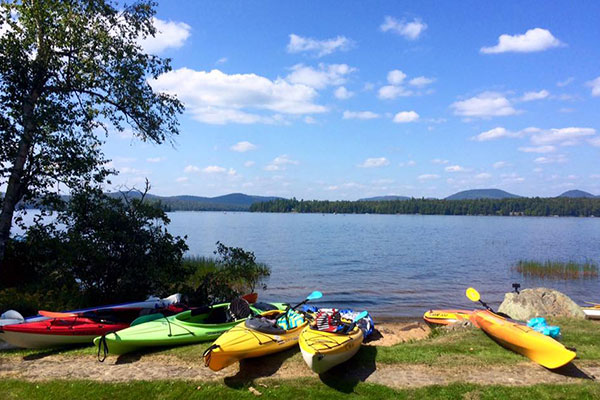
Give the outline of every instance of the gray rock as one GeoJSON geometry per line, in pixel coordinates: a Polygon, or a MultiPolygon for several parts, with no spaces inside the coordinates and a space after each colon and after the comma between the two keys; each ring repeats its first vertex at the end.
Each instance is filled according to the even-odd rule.
{"type": "Polygon", "coordinates": [[[520,294],[514,293],[507,293],[498,311],[504,313],[517,320],[527,320],[536,317],[569,317],[573,318],[584,319],[585,315],[579,306],[563,293],[552,289],[542,288],[537,288],[533,289],[523,289],[520,294]]]}

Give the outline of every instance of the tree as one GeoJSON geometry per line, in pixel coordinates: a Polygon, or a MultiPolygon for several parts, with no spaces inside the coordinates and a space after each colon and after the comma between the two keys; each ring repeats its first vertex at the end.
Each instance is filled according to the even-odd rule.
{"type": "Polygon", "coordinates": [[[0,10],[0,186],[6,184],[6,191],[1,201],[0,222],[0,266],[3,260],[15,210],[20,201],[36,201],[46,205],[59,203],[60,199],[52,189],[59,185],[73,189],[89,182],[101,183],[109,174],[101,149],[101,134],[114,130],[123,131],[127,126],[141,140],[162,143],[178,133],[177,115],[183,111],[183,105],[175,98],[163,93],[155,93],[147,80],[170,70],[170,60],[146,54],[138,43],[140,38],[156,35],[153,19],[155,2],[147,0],[136,1],[125,7],[112,0],[14,0],[1,2],[0,10]]]}

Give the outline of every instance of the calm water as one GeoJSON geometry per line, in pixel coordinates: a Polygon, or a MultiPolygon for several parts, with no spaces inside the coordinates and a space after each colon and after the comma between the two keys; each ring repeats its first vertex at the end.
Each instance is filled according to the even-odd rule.
{"type": "Polygon", "coordinates": [[[468,286],[475,286],[490,305],[498,306],[513,282],[520,282],[523,288],[537,286],[553,287],[564,292],[580,303],[586,300],[600,302],[599,279],[572,282],[528,280],[511,271],[510,267],[520,259],[600,261],[600,218],[582,218],[483,217],[467,216],[278,214],[205,212],[175,212],[168,214],[172,221],[169,230],[177,235],[187,235],[190,254],[211,256],[218,240],[230,246],[238,246],[255,252],[257,259],[270,265],[272,269],[267,291],[260,294],[263,299],[293,302],[301,299],[312,290],[321,290],[324,295],[321,304],[367,309],[378,317],[420,316],[428,308],[473,307],[463,294],[468,286]]]}

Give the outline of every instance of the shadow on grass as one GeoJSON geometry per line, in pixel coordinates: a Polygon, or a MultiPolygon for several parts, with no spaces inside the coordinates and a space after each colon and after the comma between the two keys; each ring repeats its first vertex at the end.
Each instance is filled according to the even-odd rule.
{"type": "Polygon", "coordinates": [[[87,344],[82,344],[80,345],[67,346],[59,347],[47,348],[36,350],[32,350],[36,352],[23,356],[22,360],[26,361],[32,361],[42,359],[50,356],[57,355],[69,350],[77,349],[81,349],[90,346],[87,344]]]}
{"type": "Polygon", "coordinates": [[[350,360],[335,367],[319,376],[320,380],[325,384],[333,389],[346,394],[353,393],[355,388],[359,382],[364,382],[376,369],[376,364],[377,348],[373,346],[361,346],[361,348],[355,357],[350,360]]]}
{"type": "Polygon", "coordinates": [[[224,382],[228,387],[238,389],[253,383],[255,379],[267,377],[274,375],[288,358],[290,358],[299,352],[298,346],[294,346],[293,348],[274,354],[261,357],[244,359],[240,361],[240,367],[236,375],[224,378],[224,382]]]}
{"type": "Polygon", "coordinates": [[[567,377],[576,378],[586,380],[596,380],[596,377],[587,373],[576,366],[574,363],[571,362],[559,368],[551,370],[550,371],[567,377]]]}

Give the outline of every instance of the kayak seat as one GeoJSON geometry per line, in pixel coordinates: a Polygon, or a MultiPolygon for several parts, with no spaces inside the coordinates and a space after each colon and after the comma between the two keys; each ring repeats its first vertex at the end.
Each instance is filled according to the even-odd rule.
{"type": "Polygon", "coordinates": [[[266,319],[266,318],[259,317],[257,318],[251,318],[246,320],[245,325],[248,328],[255,330],[259,332],[270,334],[285,334],[286,331],[280,327],[274,324],[273,320],[266,319]]]}
{"type": "Polygon", "coordinates": [[[217,307],[211,309],[209,315],[201,323],[208,324],[220,324],[228,322],[227,307],[217,307]]]}
{"type": "Polygon", "coordinates": [[[200,306],[202,307],[195,308],[191,310],[191,315],[192,317],[195,316],[208,313],[211,311],[211,307],[207,306],[200,306]]]}

